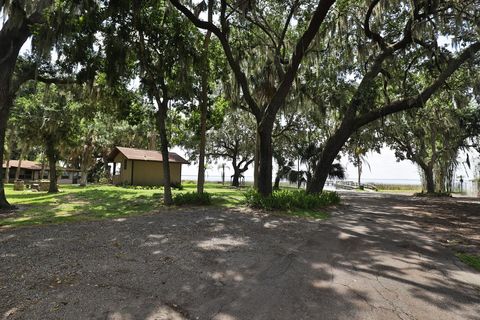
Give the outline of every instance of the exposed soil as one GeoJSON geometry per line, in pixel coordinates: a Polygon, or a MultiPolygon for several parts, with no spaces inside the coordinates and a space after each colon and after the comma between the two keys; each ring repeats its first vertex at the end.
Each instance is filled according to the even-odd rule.
{"type": "Polygon", "coordinates": [[[363,204],[376,206],[383,205],[393,209],[392,212],[400,212],[406,219],[411,220],[418,224],[424,231],[428,233],[443,246],[449,247],[456,252],[463,252],[480,255],[480,198],[458,197],[418,197],[406,195],[392,194],[388,194],[383,197],[379,194],[362,194],[346,193],[345,198],[346,202],[350,202],[355,205],[360,206],[363,204]],[[382,204],[375,203],[380,197],[382,204]]]}
{"type": "Polygon", "coordinates": [[[191,208],[132,218],[0,230],[0,319],[329,319],[480,319],[480,273],[462,264],[453,254],[459,250],[479,253],[480,205],[478,199],[429,199],[370,193],[344,193],[343,204],[330,210],[332,219],[317,221],[265,214],[243,209],[191,208]]]}

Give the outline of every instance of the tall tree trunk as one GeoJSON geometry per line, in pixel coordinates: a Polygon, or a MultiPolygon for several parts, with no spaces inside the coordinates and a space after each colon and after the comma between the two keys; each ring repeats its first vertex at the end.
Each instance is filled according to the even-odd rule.
{"type": "Polygon", "coordinates": [[[42,153],[41,164],[41,168],[39,180],[43,180],[44,178],[46,162],[45,159],[45,155],[46,154],[42,153]]]}
{"type": "Polygon", "coordinates": [[[10,183],[9,182],[10,168],[10,164],[9,153],[6,160],[6,165],[4,173],[4,177],[3,179],[6,184],[10,183]]]}
{"type": "Polygon", "coordinates": [[[156,150],[157,146],[156,132],[154,131],[155,132],[151,132],[147,135],[148,143],[148,150],[156,150]]]}
{"type": "MultiPolygon", "coordinates": [[[[108,159],[108,154],[104,154],[103,153],[102,158],[104,169],[104,175],[106,178],[110,178],[111,176],[111,174],[108,159]]],[[[113,170],[113,175],[115,175],[115,173],[113,170]]]]}
{"type": "Polygon", "coordinates": [[[91,142],[88,138],[84,145],[82,152],[80,164],[80,168],[81,174],[80,181],[79,185],[83,187],[87,185],[87,175],[89,160],[90,155],[92,151],[91,142]]]}
{"type": "Polygon", "coordinates": [[[312,178],[307,184],[307,192],[310,193],[317,194],[322,192],[326,181],[328,177],[331,170],[331,166],[335,159],[338,154],[348,139],[352,132],[350,122],[344,121],[340,127],[335,134],[330,137],[326,142],[321,154],[320,159],[316,164],[314,170],[312,178]]]}
{"type": "Polygon", "coordinates": [[[427,193],[434,193],[435,191],[435,187],[433,171],[432,170],[428,170],[424,172],[425,176],[426,182],[427,193]]]}
{"type": "Polygon", "coordinates": [[[428,165],[421,166],[422,169],[425,177],[426,186],[427,190],[427,193],[434,193],[435,191],[435,183],[434,178],[433,167],[428,165]]]}
{"type": "Polygon", "coordinates": [[[9,174],[8,170],[3,171],[3,163],[4,149],[6,129],[8,116],[9,114],[11,101],[12,97],[11,97],[5,92],[4,88],[0,87],[0,163],[2,166],[1,171],[2,169],[2,175],[0,178],[0,209],[10,209],[11,207],[6,199],[3,180],[3,174],[9,174]]]}
{"type": "Polygon", "coordinates": [[[279,184],[281,179],[279,175],[277,173],[274,183],[273,190],[278,190],[280,189],[279,184]]]}
{"type": "MultiPolygon", "coordinates": [[[[239,176],[240,174],[239,167],[237,164],[237,160],[236,155],[232,158],[232,167],[234,171],[234,175],[233,173],[232,178],[231,186],[238,187],[239,187],[239,176]]],[[[236,154],[238,153],[234,153],[236,154]]]]}
{"type": "Polygon", "coordinates": [[[256,134],[255,146],[254,163],[254,188],[258,190],[259,174],[260,153],[260,137],[258,125],[257,123],[256,134]]]}
{"type": "MultiPolygon", "coordinates": [[[[197,184],[197,193],[202,194],[204,190],[205,178],[205,159],[206,139],[206,135],[208,104],[209,78],[209,47],[212,33],[208,30],[204,38],[202,59],[203,61],[203,67],[201,79],[201,86],[202,86],[200,106],[200,134],[199,157],[197,184]]],[[[213,15],[213,0],[208,0],[208,20],[211,24],[213,15]]]]}
{"type": "MultiPolygon", "coordinates": [[[[200,133],[199,156],[198,170],[197,185],[197,193],[201,194],[204,192],[205,176],[205,160],[206,138],[206,124],[207,120],[208,98],[208,74],[202,74],[202,88],[200,108],[200,133]]],[[[204,58],[207,58],[205,54],[204,58]]],[[[204,71],[205,73],[209,71],[204,71]]]]}
{"type": "Polygon", "coordinates": [[[257,136],[258,142],[257,140],[259,158],[258,169],[258,176],[257,189],[262,196],[267,196],[271,195],[272,191],[272,171],[273,167],[272,164],[273,160],[272,137],[273,125],[273,121],[263,122],[263,125],[257,127],[257,136]]]}
{"type": "Polygon", "coordinates": [[[222,163],[222,176],[221,174],[222,180],[222,185],[226,184],[225,183],[225,165],[226,164],[222,163]]]}
{"type": "Polygon", "coordinates": [[[243,173],[247,171],[249,166],[254,160],[253,159],[247,160],[249,159],[245,158],[238,163],[236,158],[234,158],[232,162],[233,170],[234,168],[234,173],[232,181],[232,186],[239,187],[240,187],[240,181],[243,174],[243,173]]]}
{"type": "Polygon", "coordinates": [[[157,102],[159,108],[156,114],[156,118],[157,128],[159,132],[162,156],[163,160],[164,182],[164,205],[172,205],[173,203],[171,188],[170,168],[169,163],[168,139],[167,135],[166,126],[168,103],[167,99],[164,98],[162,102],[157,94],[156,98],[157,102]]]}
{"type": "Polygon", "coordinates": [[[437,191],[440,192],[444,192],[445,188],[444,187],[444,178],[441,169],[438,169],[434,174],[434,179],[437,191]]]}
{"type": "Polygon", "coordinates": [[[55,149],[55,143],[52,137],[47,137],[46,142],[46,153],[49,164],[49,177],[50,181],[48,193],[56,193],[60,190],[58,190],[57,177],[57,172],[56,167],[58,158],[57,153],[55,149]]]}
{"type": "Polygon", "coordinates": [[[297,182],[297,189],[300,189],[301,188],[302,180],[300,176],[300,167],[301,159],[299,156],[297,159],[297,175],[298,173],[297,182]]]}
{"type": "Polygon", "coordinates": [[[357,156],[357,164],[358,180],[358,186],[360,189],[361,185],[361,181],[362,167],[362,159],[361,161],[360,156],[357,156]]]}
{"type": "Polygon", "coordinates": [[[87,167],[86,162],[85,164],[83,160],[81,163],[81,167],[80,171],[81,171],[80,181],[79,185],[82,187],[88,186],[87,185],[87,167]]]}
{"type": "MultiPolygon", "coordinates": [[[[13,134],[11,134],[8,141],[7,142],[8,150],[4,149],[4,154],[6,166],[4,174],[4,183],[9,183],[10,179],[10,168],[11,152],[13,148],[13,134]]],[[[0,175],[1,177],[1,173],[0,175]]]]}
{"type": "MultiPolygon", "coordinates": [[[[7,124],[15,93],[12,89],[12,78],[17,59],[21,48],[31,34],[27,22],[28,22],[23,12],[19,12],[13,7],[18,4],[12,4],[13,13],[4,24],[0,32],[0,163],[3,167],[4,147],[7,124]]],[[[8,209],[12,208],[6,199],[4,188],[3,180],[0,174],[0,209],[8,209]]],[[[3,168],[1,170],[3,175],[3,168]]]]}
{"type": "Polygon", "coordinates": [[[232,183],[231,186],[235,187],[239,187],[240,185],[240,176],[241,174],[239,170],[235,169],[234,172],[232,179],[232,183]]]}
{"type": "Polygon", "coordinates": [[[18,164],[15,175],[15,181],[19,180],[21,171],[21,166],[25,152],[26,146],[23,146],[21,149],[20,156],[19,154],[18,164]]]}

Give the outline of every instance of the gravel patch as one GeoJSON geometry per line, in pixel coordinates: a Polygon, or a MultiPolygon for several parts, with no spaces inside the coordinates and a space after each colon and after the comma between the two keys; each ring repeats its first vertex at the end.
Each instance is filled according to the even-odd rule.
{"type": "MultiPolygon", "coordinates": [[[[332,218],[320,221],[265,214],[243,209],[197,208],[170,210],[152,215],[120,219],[0,230],[0,319],[300,319],[479,319],[480,293],[480,274],[457,261],[451,247],[443,243],[434,218],[443,221],[452,207],[460,221],[471,219],[478,225],[479,202],[473,201],[467,205],[469,214],[461,217],[459,211],[465,204],[453,199],[449,210],[444,203],[432,206],[424,200],[400,196],[345,193],[343,205],[331,209],[332,218]]],[[[453,215],[449,223],[456,223],[453,215]]]]}

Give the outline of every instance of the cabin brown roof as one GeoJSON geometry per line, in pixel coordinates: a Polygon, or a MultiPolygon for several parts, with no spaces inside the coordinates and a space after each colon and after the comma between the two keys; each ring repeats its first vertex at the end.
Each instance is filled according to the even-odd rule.
{"type": "MultiPolygon", "coordinates": [[[[33,161],[26,160],[22,160],[20,166],[22,169],[33,170],[41,170],[42,167],[41,164],[33,161]]],[[[19,162],[19,160],[10,160],[9,163],[9,168],[18,168],[19,162]]],[[[6,162],[4,162],[2,166],[2,168],[6,168],[6,162]]]]}
{"type": "MultiPolygon", "coordinates": [[[[42,170],[42,166],[41,163],[36,162],[27,160],[22,160],[21,165],[21,169],[40,171],[42,170]]],[[[57,165],[57,170],[61,170],[69,172],[80,172],[80,170],[79,169],[71,168],[66,168],[58,166],[57,165]]],[[[18,168],[18,166],[19,160],[10,160],[9,163],[9,168],[18,168]]],[[[45,170],[47,171],[49,170],[48,163],[45,167],[45,170]]],[[[2,168],[6,168],[6,162],[4,162],[2,166],[2,168]]]]}
{"type": "MultiPolygon", "coordinates": [[[[157,151],[153,150],[136,149],[132,148],[120,147],[115,147],[108,157],[108,161],[113,161],[118,154],[121,153],[129,160],[154,161],[159,162],[163,162],[163,157],[161,153],[157,151]]],[[[176,163],[189,164],[188,161],[177,154],[169,151],[169,163],[176,163]]]]}

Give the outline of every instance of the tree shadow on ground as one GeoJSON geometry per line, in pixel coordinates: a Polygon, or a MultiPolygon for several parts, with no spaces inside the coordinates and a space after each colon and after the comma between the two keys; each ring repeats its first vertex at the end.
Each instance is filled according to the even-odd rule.
{"type": "Polygon", "coordinates": [[[45,227],[38,233],[36,229],[7,231],[0,239],[6,257],[0,266],[1,282],[8,275],[17,288],[6,292],[0,315],[16,307],[19,317],[62,318],[86,318],[121,319],[319,319],[456,318],[475,319],[480,301],[476,284],[467,282],[463,276],[469,276],[479,284],[479,275],[463,270],[453,262],[449,251],[437,245],[418,223],[415,216],[399,207],[416,206],[411,201],[385,198],[346,198],[346,204],[332,211],[333,218],[325,222],[274,216],[252,211],[248,212],[213,208],[190,208],[149,216],[90,223],[45,227]],[[43,295],[35,301],[34,293],[43,295]]]}

